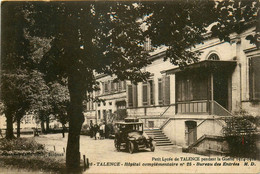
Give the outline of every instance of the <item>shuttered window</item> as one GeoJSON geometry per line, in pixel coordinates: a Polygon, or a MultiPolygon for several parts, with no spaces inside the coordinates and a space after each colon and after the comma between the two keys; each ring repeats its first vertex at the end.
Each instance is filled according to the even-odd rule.
{"type": "Polygon", "coordinates": [[[256,57],[253,57],[249,59],[249,64],[250,78],[249,76],[250,84],[250,98],[251,100],[255,100],[259,101],[260,99],[260,56],[256,57]]]}
{"type": "Polygon", "coordinates": [[[162,80],[160,77],[158,80],[158,101],[160,105],[163,104],[163,89],[162,80]]]}
{"type": "Polygon", "coordinates": [[[108,93],[108,82],[104,82],[104,93],[108,93]]]}
{"type": "Polygon", "coordinates": [[[170,103],[170,76],[163,76],[163,78],[159,78],[158,81],[158,101],[159,105],[169,105],[170,103]]]}
{"type": "Polygon", "coordinates": [[[126,90],[126,81],[122,81],[122,90],[126,90]]]}
{"type": "Polygon", "coordinates": [[[138,98],[137,85],[133,85],[133,107],[137,107],[138,105],[138,98]]]}
{"type": "Polygon", "coordinates": [[[120,92],[122,89],[122,85],[121,81],[118,82],[119,90],[120,92]]]}
{"type": "Polygon", "coordinates": [[[147,82],[143,82],[142,90],[143,96],[143,106],[149,105],[148,104],[148,93],[147,82]]]}
{"type": "Polygon", "coordinates": [[[154,81],[153,80],[149,80],[149,84],[148,82],[149,88],[149,105],[154,105],[155,101],[154,103],[154,92],[155,94],[154,89],[154,81]]]}
{"type": "Polygon", "coordinates": [[[164,86],[164,103],[165,105],[169,105],[170,103],[170,76],[164,76],[163,80],[164,78],[164,84],[163,82],[164,86]]]}
{"type": "Polygon", "coordinates": [[[133,92],[132,85],[128,85],[127,87],[128,97],[127,95],[128,99],[128,107],[133,107],[133,92]]]}

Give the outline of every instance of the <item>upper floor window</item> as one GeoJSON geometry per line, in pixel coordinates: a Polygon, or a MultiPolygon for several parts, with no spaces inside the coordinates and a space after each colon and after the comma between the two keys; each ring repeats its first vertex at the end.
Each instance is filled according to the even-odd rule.
{"type": "Polygon", "coordinates": [[[209,55],[208,60],[220,60],[219,56],[215,53],[213,53],[209,55]]]}

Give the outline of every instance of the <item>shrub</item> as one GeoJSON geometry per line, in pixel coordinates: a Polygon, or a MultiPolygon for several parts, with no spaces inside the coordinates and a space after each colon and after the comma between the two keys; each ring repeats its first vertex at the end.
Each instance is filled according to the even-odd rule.
{"type": "Polygon", "coordinates": [[[259,158],[259,148],[258,150],[259,135],[260,117],[258,116],[252,116],[242,109],[241,111],[234,113],[237,115],[233,117],[226,120],[226,125],[223,129],[225,135],[228,143],[230,151],[230,155],[239,157],[254,158],[259,158]]]}
{"type": "Polygon", "coordinates": [[[49,157],[44,155],[38,156],[40,155],[36,156],[0,156],[0,161],[1,161],[0,165],[4,165],[1,167],[6,167],[10,166],[17,168],[21,168],[30,170],[35,171],[51,171],[57,173],[63,173],[63,172],[65,169],[65,163],[64,159],[59,159],[53,157],[49,157]]]}
{"type": "Polygon", "coordinates": [[[32,138],[20,138],[9,140],[5,139],[0,139],[0,150],[5,150],[9,151],[18,150],[29,150],[31,151],[44,150],[44,145],[38,143],[32,138]]]}

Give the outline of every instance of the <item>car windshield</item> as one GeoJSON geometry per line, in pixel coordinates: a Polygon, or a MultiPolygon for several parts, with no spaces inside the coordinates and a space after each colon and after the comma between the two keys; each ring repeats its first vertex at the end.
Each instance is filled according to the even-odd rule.
{"type": "Polygon", "coordinates": [[[127,134],[129,135],[127,136],[132,137],[139,137],[141,134],[138,132],[131,132],[127,134]]]}
{"type": "Polygon", "coordinates": [[[127,131],[142,131],[142,125],[140,124],[125,124],[127,125],[122,125],[122,127],[121,128],[127,131]]]}

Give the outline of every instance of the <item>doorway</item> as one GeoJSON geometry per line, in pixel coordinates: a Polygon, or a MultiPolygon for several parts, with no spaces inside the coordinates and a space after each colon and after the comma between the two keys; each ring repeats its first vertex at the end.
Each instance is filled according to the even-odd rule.
{"type": "Polygon", "coordinates": [[[103,120],[105,123],[106,125],[107,121],[107,115],[106,110],[103,110],[103,120]]]}
{"type": "Polygon", "coordinates": [[[228,110],[229,109],[228,102],[228,73],[226,73],[222,71],[223,72],[215,72],[213,76],[213,97],[215,101],[223,107],[228,110]]]}
{"type": "Polygon", "coordinates": [[[197,122],[195,121],[185,121],[185,136],[186,142],[188,146],[194,143],[197,139],[197,122]]]}

